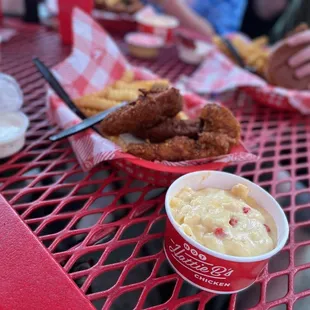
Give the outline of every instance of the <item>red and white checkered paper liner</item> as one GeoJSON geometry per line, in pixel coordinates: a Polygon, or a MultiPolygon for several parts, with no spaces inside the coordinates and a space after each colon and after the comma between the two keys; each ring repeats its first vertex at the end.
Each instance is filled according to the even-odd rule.
{"type": "MultiPolygon", "coordinates": [[[[151,72],[142,68],[131,67],[112,39],[91,17],[79,9],[75,9],[73,13],[73,23],[74,43],[71,55],[53,69],[54,73],[69,94],[73,98],[97,91],[102,88],[120,78],[126,70],[130,69],[135,72],[135,79],[151,79],[157,77],[151,72]]],[[[158,171],[173,173],[182,173],[190,167],[195,170],[221,167],[225,164],[235,161],[256,160],[255,156],[247,151],[242,144],[235,147],[229,155],[199,160],[176,162],[152,162],[140,159],[129,154],[122,152],[121,148],[109,140],[104,138],[90,129],[73,136],[69,139],[82,168],[87,171],[102,161],[118,159],[122,159],[135,165],[158,171]]],[[[49,88],[48,95],[48,114],[61,128],[67,128],[81,121],[49,88]]],[[[184,93],[184,111],[191,117],[195,117],[206,103],[202,98],[191,93],[184,93]]]]}
{"type": "Polygon", "coordinates": [[[190,78],[186,79],[184,87],[199,94],[219,94],[228,91],[242,89],[255,100],[263,104],[280,109],[288,109],[293,110],[295,109],[304,114],[310,114],[310,91],[300,91],[271,86],[264,80],[256,75],[242,69],[230,61],[226,56],[219,52],[217,48],[213,46],[210,50],[204,61],[190,78]]]}

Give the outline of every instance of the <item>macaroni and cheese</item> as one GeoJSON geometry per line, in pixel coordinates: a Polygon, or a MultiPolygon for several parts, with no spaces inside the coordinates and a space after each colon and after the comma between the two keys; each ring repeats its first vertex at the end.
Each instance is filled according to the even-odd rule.
{"type": "Polygon", "coordinates": [[[230,191],[212,188],[201,189],[196,191],[188,187],[181,190],[176,196],[171,199],[170,203],[172,214],[175,220],[181,227],[186,234],[204,246],[214,251],[228,255],[250,257],[264,254],[275,248],[277,236],[275,223],[270,214],[256,203],[253,199],[248,196],[249,190],[245,185],[237,184],[230,191]]]}

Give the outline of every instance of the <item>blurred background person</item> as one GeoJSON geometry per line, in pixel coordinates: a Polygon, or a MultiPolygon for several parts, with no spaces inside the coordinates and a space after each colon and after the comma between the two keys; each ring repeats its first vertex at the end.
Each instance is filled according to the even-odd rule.
{"type": "Polygon", "coordinates": [[[246,0],[152,0],[147,2],[152,4],[158,7],[168,14],[178,18],[182,26],[196,31],[203,35],[208,36],[215,34],[223,35],[240,30],[240,28],[247,2],[246,0]]]}
{"type": "Polygon", "coordinates": [[[217,34],[222,35],[233,32],[239,31],[243,18],[247,2],[246,0],[195,0],[192,6],[195,12],[196,12],[210,23],[217,34]]]}
{"type": "Polygon", "coordinates": [[[310,30],[306,29],[310,24],[310,0],[249,0],[242,25],[241,31],[252,38],[255,38],[264,35],[268,35],[271,48],[277,43],[283,42],[292,47],[301,47],[294,55],[287,59],[289,65],[294,74],[297,79],[302,79],[310,75],[310,30]],[[291,33],[289,38],[286,38],[287,34],[291,32],[302,23],[304,24],[300,33],[294,34],[291,33]]]}

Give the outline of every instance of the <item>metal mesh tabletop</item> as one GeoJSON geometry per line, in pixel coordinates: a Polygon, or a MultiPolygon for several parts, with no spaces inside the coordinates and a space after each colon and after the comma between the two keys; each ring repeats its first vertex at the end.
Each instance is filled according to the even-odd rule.
{"type": "MultiPolygon", "coordinates": [[[[164,202],[165,188],[157,188],[144,182],[135,180],[107,164],[101,165],[89,173],[82,172],[67,141],[52,143],[47,138],[59,130],[47,121],[45,110],[45,84],[31,62],[32,56],[38,56],[49,66],[56,64],[69,54],[69,48],[61,46],[57,33],[50,32],[41,27],[19,26],[19,34],[1,47],[1,70],[16,77],[23,90],[25,102],[23,110],[30,116],[31,126],[27,133],[27,145],[19,154],[0,162],[0,190],[2,194],[39,239],[97,309],[176,309],[180,310],[203,309],[208,305],[208,309],[309,309],[310,299],[310,207],[309,174],[310,120],[296,113],[276,111],[256,104],[241,93],[224,96],[223,102],[232,109],[242,124],[244,143],[261,158],[256,162],[230,166],[226,170],[247,178],[269,191],[283,207],[290,224],[290,236],[287,245],[276,257],[272,258],[257,283],[245,292],[231,296],[215,296],[201,291],[184,282],[169,266],[162,249],[162,243],[165,224],[164,202]]],[[[174,80],[181,74],[189,74],[195,69],[178,61],[174,50],[165,52],[156,62],[143,62],[132,59],[132,63],[146,66],[160,75],[174,80]]]]}

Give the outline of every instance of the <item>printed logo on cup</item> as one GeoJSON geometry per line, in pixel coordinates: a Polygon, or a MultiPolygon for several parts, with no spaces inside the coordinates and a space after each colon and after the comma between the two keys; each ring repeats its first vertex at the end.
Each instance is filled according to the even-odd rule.
{"type": "Polygon", "coordinates": [[[170,238],[172,245],[168,246],[168,250],[173,258],[180,264],[185,268],[194,273],[194,277],[199,280],[210,284],[215,286],[230,287],[230,283],[226,281],[232,274],[235,271],[231,268],[227,268],[223,266],[216,265],[209,263],[206,255],[201,253],[199,255],[197,251],[188,244],[189,243],[184,242],[183,245],[177,244],[174,240],[170,238]]]}
{"type": "Polygon", "coordinates": [[[266,260],[262,261],[247,263],[243,263],[225,260],[202,251],[182,237],[168,220],[166,231],[164,246],[166,255],[170,263],[178,273],[191,283],[205,290],[220,293],[225,293],[241,290],[249,286],[254,282],[261,271],[266,264],[266,260]]]}

